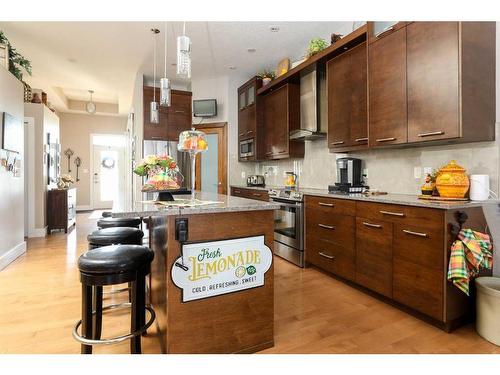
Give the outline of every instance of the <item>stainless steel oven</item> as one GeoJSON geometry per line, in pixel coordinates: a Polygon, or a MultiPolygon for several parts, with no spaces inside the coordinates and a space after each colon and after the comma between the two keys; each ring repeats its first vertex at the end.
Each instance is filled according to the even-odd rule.
{"type": "Polygon", "coordinates": [[[278,192],[271,190],[269,193],[271,202],[280,203],[280,208],[274,211],[274,241],[275,254],[303,268],[305,263],[304,254],[304,220],[302,196],[299,194],[293,198],[290,197],[289,191],[284,191],[278,192]]]}
{"type": "Polygon", "coordinates": [[[255,149],[254,140],[255,139],[248,139],[239,142],[239,157],[242,158],[246,158],[254,156],[255,149]]]}

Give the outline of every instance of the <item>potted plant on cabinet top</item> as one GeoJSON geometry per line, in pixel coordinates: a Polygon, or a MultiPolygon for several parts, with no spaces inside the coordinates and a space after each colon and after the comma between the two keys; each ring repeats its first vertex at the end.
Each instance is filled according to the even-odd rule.
{"type": "Polygon", "coordinates": [[[11,73],[18,79],[22,81],[23,76],[22,69],[26,71],[31,76],[32,72],[31,62],[19,53],[16,50],[10,43],[3,31],[0,31],[0,45],[5,45],[8,52],[8,68],[11,73]]]}
{"type": "Polygon", "coordinates": [[[329,46],[328,45],[328,44],[324,39],[320,38],[315,38],[310,41],[307,51],[307,56],[308,58],[320,52],[329,46]]]}
{"type": "Polygon", "coordinates": [[[274,71],[270,70],[264,70],[263,72],[259,74],[263,81],[263,85],[266,85],[276,78],[276,74],[274,71]]]}

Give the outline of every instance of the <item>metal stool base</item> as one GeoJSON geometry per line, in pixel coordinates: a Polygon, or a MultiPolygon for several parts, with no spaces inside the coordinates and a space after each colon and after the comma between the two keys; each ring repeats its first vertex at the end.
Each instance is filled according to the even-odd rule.
{"type": "MultiPolygon", "coordinates": [[[[72,332],[72,336],[79,342],[86,345],[108,345],[118,343],[142,334],[151,326],[154,321],[156,317],[154,310],[151,306],[145,306],[146,310],[150,312],[150,319],[144,326],[137,330],[128,334],[111,338],[105,339],[101,339],[97,340],[85,338],[78,333],[78,329],[83,321],[79,320],[75,325],[72,332]]],[[[103,311],[113,310],[125,308],[131,308],[131,303],[127,303],[114,304],[103,307],[102,310],[103,311]]],[[[95,316],[95,311],[91,313],[95,316]]]]}

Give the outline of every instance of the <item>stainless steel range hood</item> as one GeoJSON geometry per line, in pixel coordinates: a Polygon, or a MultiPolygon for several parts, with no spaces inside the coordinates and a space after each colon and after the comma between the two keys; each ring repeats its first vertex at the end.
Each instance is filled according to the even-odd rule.
{"type": "Polygon", "coordinates": [[[316,63],[301,73],[300,84],[300,112],[301,114],[300,129],[290,132],[289,138],[293,140],[312,140],[325,138],[327,129],[327,99],[326,76],[325,65],[316,63]]]}

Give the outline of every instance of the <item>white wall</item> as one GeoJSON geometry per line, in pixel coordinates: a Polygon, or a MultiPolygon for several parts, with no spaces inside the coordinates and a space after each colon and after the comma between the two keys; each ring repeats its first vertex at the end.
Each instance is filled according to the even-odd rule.
{"type": "MultiPolygon", "coordinates": [[[[4,268],[11,262],[26,251],[26,244],[24,240],[24,160],[22,161],[21,177],[13,177],[12,173],[7,171],[1,166],[0,168],[0,270],[4,268]]],[[[24,121],[23,85],[12,74],[2,67],[0,67],[0,111],[7,112],[21,121],[24,121]]],[[[0,151],[0,157],[4,158],[7,154],[3,151],[0,151]]]]}

